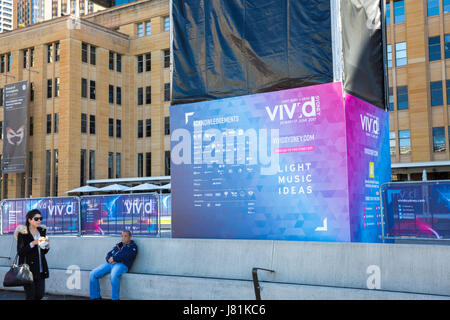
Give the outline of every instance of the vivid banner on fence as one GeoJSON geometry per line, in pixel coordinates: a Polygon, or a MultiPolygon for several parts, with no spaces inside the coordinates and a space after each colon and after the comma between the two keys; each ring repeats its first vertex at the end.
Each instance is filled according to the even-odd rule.
{"type": "Polygon", "coordinates": [[[3,173],[25,173],[26,153],[27,125],[28,81],[22,81],[5,85],[4,92],[4,102],[3,147],[3,156],[2,167],[3,173]]]}
{"type": "Polygon", "coordinates": [[[131,231],[133,235],[150,235],[154,236],[158,235],[159,230],[158,217],[158,194],[132,194],[128,195],[116,195],[81,197],[82,227],[82,234],[91,234],[110,235],[119,234],[125,230],[131,231]]]}
{"type": "Polygon", "coordinates": [[[361,104],[356,98],[348,100],[348,106],[356,115],[347,122],[348,112],[344,106],[341,82],[321,85],[170,107],[171,115],[172,225],[172,237],[338,241],[360,241],[373,242],[380,241],[381,225],[376,223],[376,218],[364,216],[364,210],[377,210],[374,204],[379,197],[373,186],[388,181],[390,174],[390,156],[382,146],[387,143],[387,112],[368,104],[361,104]]]}
{"type": "Polygon", "coordinates": [[[42,213],[43,219],[42,224],[46,225],[49,234],[79,234],[79,203],[77,197],[55,197],[53,198],[19,199],[6,200],[2,201],[2,234],[12,234],[17,226],[21,224],[25,226],[26,220],[26,213],[33,209],[37,209],[42,213]]]}
{"type": "Polygon", "coordinates": [[[427,181],[429,182],[405,183],[394,183],[383,186],[382,191],[382,196],[384,212],[386,223],[386,229],[385,234],[390,237],[410,237],[436,239],[450,239],[450,183],[443,181],[427,181]]]}

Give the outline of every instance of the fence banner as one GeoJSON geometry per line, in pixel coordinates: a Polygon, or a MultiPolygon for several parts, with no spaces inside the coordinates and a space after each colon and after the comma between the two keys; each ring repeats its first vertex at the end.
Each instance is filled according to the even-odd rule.
{"type": "Polygon", "coordinates": [[[26,213],[33,209],[38,209],[42,213],[43,219],[42,224],[47,225],[48,234],[79,234],[79,199],[76,197],[55,197],[51,198],[19,199],[4,200],[2,203],[2,234],[13,234],[16,227],[21,224],[25,224],[26,213]]]}
{"type": "Polygon", "coordinates": [[[93,235],[97,234],[104,235],[112,235],[119,234],[125,230],[131,231],[133,235],[146,235],[157,236],[159,231],[158,214],[158,194],[133,194],[127,195],[121,194],[119,195],[91,196],[81,197],[81,216],[82,234],[93,235]]]}
{"type": "Polygon", "coordinates": [[[404,183],[394,183],[383,186],[381,191],[383,208],[386,224],[386,228],[385,235],[389,237],[410,237],[436,239],[450,239],[450,182],[436,181],[428,181],[430,182],[404,183]]]}

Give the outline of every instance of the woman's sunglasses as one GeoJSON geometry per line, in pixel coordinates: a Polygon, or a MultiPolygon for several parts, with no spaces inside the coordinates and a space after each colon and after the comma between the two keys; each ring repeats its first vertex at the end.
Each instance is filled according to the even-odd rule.
{"type": "Polygon", "coordinates": [[[34,221],[41,221],[44,219],[41,217],[34,217],[34,219],[33,217],[34,221]]]}

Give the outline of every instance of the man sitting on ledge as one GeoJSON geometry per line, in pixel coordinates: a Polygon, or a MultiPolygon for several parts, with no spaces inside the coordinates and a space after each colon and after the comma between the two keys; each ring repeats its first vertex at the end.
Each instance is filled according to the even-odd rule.
{"type": "Polygon", "coordinates": [[[90,299],[101,299],[100,290],[99,279],[107,274],[111,273],[112,300],[119,300],[120,290],[120,279],[121,275],[131,269],[131,267],[137,255],[137,245],[131,238],[131,232],[127,230],[122,232],[121,238],[121,242],[116,244],[114,248],[107,254],[106,259],[107,263],[103,264],[90,272],[90,299]]]}

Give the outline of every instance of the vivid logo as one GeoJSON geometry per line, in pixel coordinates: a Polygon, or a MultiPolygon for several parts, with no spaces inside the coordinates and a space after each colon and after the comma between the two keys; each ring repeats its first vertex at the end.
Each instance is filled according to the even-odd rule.
{"type": "Polygon", "coordinates": [[[296,102],[292,104],[290,108],[287,104],[283,104],[277,105],[271,109],[269,106],[266,106],[266,110],[268,114],[271,121],[274,121],[279,113],[279,121],[288,120],[292,120],[298,107],[301,109],[297,118],[301,118],[305,117],[308,118],[316,116],[316,104],[318,101],[318,97],[311,96],[313,97],[307,98],[305,102],[296,102]]]}
{"type": "Polygon", "coordinates": [[[364,131],[371,135],[375,135],[378,136],[379,134],[380,127],[379,122],[379,118],[370,114],[368,114],[364,115],[360,114],[362,129],[364,131]]]}

